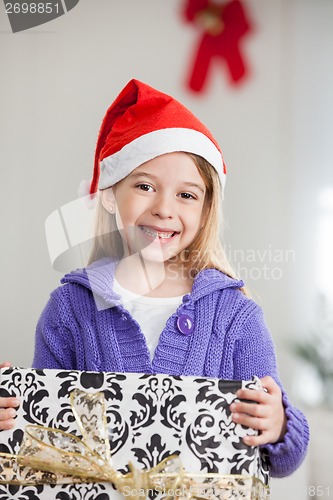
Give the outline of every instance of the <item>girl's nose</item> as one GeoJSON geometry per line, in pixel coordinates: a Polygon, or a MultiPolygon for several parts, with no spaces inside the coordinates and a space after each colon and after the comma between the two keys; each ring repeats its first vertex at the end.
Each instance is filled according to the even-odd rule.
{"type": "Polygon", "coordinates": [[[174,210],[172,201],[169,197],[161,195],[157,195],[154,200],[154,202],[152,206],[152,215],[157,216],[162,219],[171,218],[173,217],[174,210]]]}

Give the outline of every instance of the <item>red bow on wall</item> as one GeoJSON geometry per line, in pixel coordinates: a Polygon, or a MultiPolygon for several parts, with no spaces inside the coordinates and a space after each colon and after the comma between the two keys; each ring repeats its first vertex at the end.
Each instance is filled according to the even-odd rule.
{"type": "Polygon", "coordinates": [[[186,20],[193,23],[201,29],[202,33],[194,60],[193,66],[188,81],[188,86],[194,91],[198,92],[202,91],[206,82],[209,68],[214,58],[219,58],[225,61],[232,84],[236,84],[244,78],[248,71],[240,50],[240,42],[243,36],[251,31],[251,27],[244,8],[240,0],[223,1],[197,0],[186,0],[184,12],[186,20]]]}

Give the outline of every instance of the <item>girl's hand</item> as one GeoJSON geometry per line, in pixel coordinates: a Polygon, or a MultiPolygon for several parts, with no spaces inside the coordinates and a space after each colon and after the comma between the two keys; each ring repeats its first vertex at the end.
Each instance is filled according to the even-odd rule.
{"type": "MultiPolygon", "coordinates": [[[[13,397],[7,398],[0,398],[0,430],[7,430],[13,428],[15,424],[14,418],[16,414],[15,407],[19,406],[19,400],[13,397]]],[[[10,367],[12,363],[8,362],[3,362],[5,363],[0,364],[0,368],[10,367]]]]}
{"type": "Polygon", "coordinates": [[[259,435],[255,436],[245,436],[243,439],[244,443],[250,446],[264,445],[270,443],[274,443],[282,439],[286,431],[286,417],[282,401],[282,394],[280,388],[271,376],[266,376],[260,380],[265,391],[246,389],[240,389],[237,393],[237,398],[244,399],[254,402],[233,402],[230,407],[233,421],[240,424],[259,431],[259,435]]]}

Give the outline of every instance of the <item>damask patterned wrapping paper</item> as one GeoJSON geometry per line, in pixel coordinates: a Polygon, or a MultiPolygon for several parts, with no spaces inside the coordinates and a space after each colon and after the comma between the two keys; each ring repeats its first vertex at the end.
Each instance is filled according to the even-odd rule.
{"type": "MultiPolygon", "coordinates": [[[[243,435],[256,432],[232,422],[229,406],[235,398],[235,394],[239,388],[244,387],[261,390],[259,380],[243,381],[227,381],[198,377],[151,375],[131,373],[111,373],[5,368],[0,371],[0,397],[15,396],[21,400],[15,430],[0,432],[0,453],[18,454],[23,438],[25,427],[30,424],[56,429],[81,437],[82,433],[73,413],[70,394],[77,389],[88,394],[104,393],[106,422],[111,454],[110,466],[124,474],[128,473],[130,462],[138,469],[152,469],[169,456],[178,454],[185,472],[196,474],[225,474],[225,488],[214,489],[213,482],[204,484],[202,489],[190,492],[190,498],[225,499],[268,499],[269,472],[265,459],[258,448],[246,446],[242,440],[243,435]]],[[[29,485],[0,484],[0,500],[119,500],[124,498],[111,483],[103,482],[88,483],[29,485]]],[[[137,498],[145,498],[145,493],[141,490],[135,492],[137,498]]],[[[6,471],[0,467],[0,482],[6,475],[6,471]]],[[[156,492],[150,491],[150,497],[155,498],[156,492]]],[[[128,496],[133,493],[128,488],[128,496]]],[[[84,417],[93,419],[94,415],[84,417]]]]}

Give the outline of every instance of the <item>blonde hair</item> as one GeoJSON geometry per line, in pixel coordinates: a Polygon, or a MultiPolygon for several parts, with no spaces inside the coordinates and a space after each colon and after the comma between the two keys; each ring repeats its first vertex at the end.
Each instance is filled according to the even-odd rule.
{"type": "MultiPolygon", "coordinates": [[[[190,246],[186,251],[192,278],[201,270],[212,268],[219,270],[233,279],[238,279],[224,251],[221,240],[221,236],[223,227],[222,206],[222,192],[220,180],[217,172],[208,161],[198,155],[187,153],[192,158],[198,169],[205,183],[206,191],[203,212],[203,218],[200,231],[190,246]]],[[[247,296],[251,296],[245,286],[239,289],[247,296]]]]}
{"type": "MultiPolygon", "coordinates": [[[[206,189],[201,227],[191,245],[178,256],[176,258],[181,259],[190,273],[192,279],[202,270],[210,268],[214,268],[221,271],[225,274],[232,278],[237,279],[236,275],[226,256],[221,242],[222,220],[222,208],[221,203],[222,197],[221,186],[218,174],[208,161],[200,156],[190,153],[185,153],[191,157],[204,181],[206,189]]],[[[105,210],[102,204],[101,198],[99,195],[96,217],[94,241],[88,264],[105,257],[121,258],[123,254],[122,238],[117,228],[115,217],[105,210]]],[[[244,287],[239,289],[247,296],[249,296],[248,290],[244,287]]]]}

